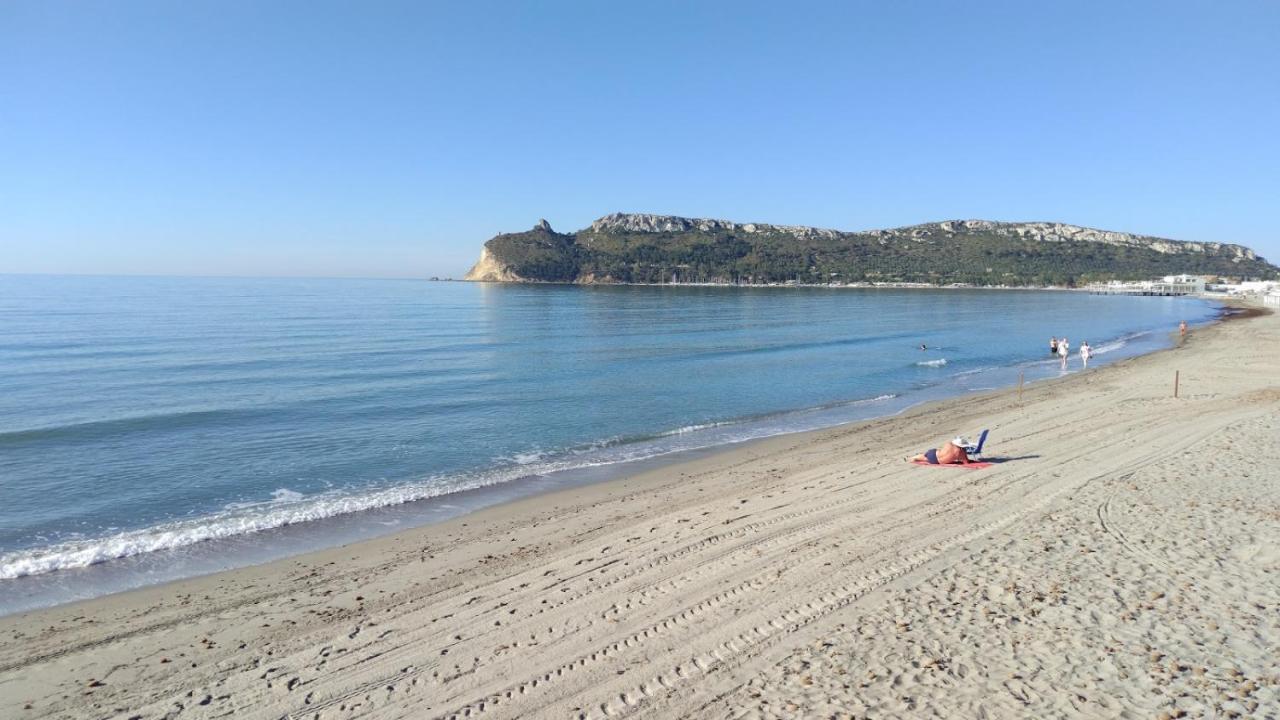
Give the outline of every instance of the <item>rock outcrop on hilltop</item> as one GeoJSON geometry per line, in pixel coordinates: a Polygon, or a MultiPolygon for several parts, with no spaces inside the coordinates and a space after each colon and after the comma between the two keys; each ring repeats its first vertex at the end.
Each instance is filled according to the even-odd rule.
{"type": "Polygon", "coordinates": [[[1244,245],[1182,241],[1047,222],[1011,223],[980,220],[957,220],[890,229],[850,232],[817,228],[645,214],[613,213],[574,233],[557,233],[544,219],[527,232],[499,234],[487,242],[466,280],[508,282],[641,283],[700,282],[761,284],[786,282],[813,283],[859,283],[886,282],[1022,286],[1069,285],[1116,279],[1137,279],[1177,273],[1211,274],[1232,277],[1276,277],[1280,271],[1244,245]]]}
{"type": "Polygon", "coordinates": [[[463,278],[470,281],[521,282],[572,282],[577,280],[579,254],[574,247],[575,235],[556,233],[546,219],[541,219],[531,230],[521,233],[499,234],[485,244],[479,260],[463,278]]]}
{"type": "Polygon", "coordinates": [[[799,238],[817,237],[831,239],[838,238],[839,231],[802,226],[784,226],[753,223],[740,224],[729,221],[709,219],[696,219],[648,214],[634,214],[614,213],[594,221],[589,229],[594,232],[643,232],[647,233],[720,232],[732,233],[739,232],[750,234],[775,232],[789,234],[799,238]]]}

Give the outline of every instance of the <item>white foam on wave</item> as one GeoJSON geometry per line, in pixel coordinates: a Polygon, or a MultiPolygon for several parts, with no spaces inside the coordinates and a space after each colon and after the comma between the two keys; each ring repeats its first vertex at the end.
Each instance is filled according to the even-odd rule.
{"type": "MultiPolygon", "coordinates": [[[[333,491],[309,496],[284,487],[274,491],[270,500],[227,504],[222,511],[206,516],[173,521],[98,538],[69,540],[45,547],[0,554],[0,581],[87,566],[152,552],[178,549],[208,541],[215,541],[333,517],[439,497],[532,476],[654,458],[668,454],[757,439],[785,432],[812,429],[830,424],[807,421],[780,426],[756,419],[705,423],[673,429],[636,443],[614,438],[597,441],[544,460],[549,454],[539,451],[506,458],[512,464],[473,474],[445,477],[436,476],[391,487],[359,491],[333,491]]],[[[864,406],[897,398],[893,393],[784,414],[799,416],[826,409],[864,406]]]]}
{"type": "Polygon", "coordinates": [[[228,503],[223,507],[224,511],[235,511],[259,507],[275,503],[285,503],[296,502],[304,499],[305,495],[299,492],[286,488],[279,488],[272,493],[272,499],[268,501],[245,501],[228,503]]]}
{"type": "Polygon", "coordinates": [[[853,401],[847,404],[854,405],[862,405],[890,400],[898,397],[898,395],[894,393],[890,393],[888,394],[883,394],[869,399],[853,401]]]}
{"type": "Polygon", "coordinates": [[[1102,354],[1121,349],[1125,346],[1132,340],[1150,334],[1144,332],[1123,336],[1114,340],[1092,348],[1093,355],[1102,354]]]}
{"type": "Polygon", "coordinates": [[[11,579],[59,570],[85,567],[106,561],[155,551],[176,549],[207,541],[228,538],[311,521],[429,498],[478,486],[485,483],[446,483],[437,479],[357,494],[328,493],[310,498],[288,489],[277,490],[270,501],[255,503],[238,503],[214,515],[174,521],[91,540],[73,540],[45,547],[0,555],[0,579],[11,579]]]}
{"type": "Polygon", "coordinates": [[[660,434],[656,437],[665,437],[679,435],[683,435],[709,429],[735,424],[737,424],[737,421],[725,421],[723,422],[712,422],[690,425],[678,428],[660,434]]]}
{"type": "Polygon", "coordinates": [[[524,453],[516,453],[510,459],[517,465],[528,465],[536,462],[546,456],[546,453],[542,451],[532,451],[524,453]]]}
{"type": "Polygon", "coordinates": [[[917,366],[928,367],[939,367],[947,365],[948,361],[944,358],[934,360],[922,361],[915,363],[917,366]]]}

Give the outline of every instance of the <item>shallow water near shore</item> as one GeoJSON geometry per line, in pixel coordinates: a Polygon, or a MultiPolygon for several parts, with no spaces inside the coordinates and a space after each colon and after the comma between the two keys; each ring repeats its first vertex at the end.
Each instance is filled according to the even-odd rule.
{"type": "Polygon", "coordinates": [[[9,612],[262,561],[452,517],[486,505],[578,483],[597,481],[707,448],[890,414],[916,403],[1060,374],[1046,347],[1050,334],[1093,343],[1098,365],[1163,347],[1178,321],[1205,322],[1217,313],[1211,304],[1191,299],[1104,297],[1069,292],[767,288],[506,286],[402,281],[26,277],[0,277],[0,472],[0,612],[9,612]]]}

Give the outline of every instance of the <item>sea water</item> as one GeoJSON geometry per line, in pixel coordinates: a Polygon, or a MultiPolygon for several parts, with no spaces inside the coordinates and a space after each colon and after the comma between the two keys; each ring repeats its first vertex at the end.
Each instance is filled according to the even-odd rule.
{"type": "Polygon", "coordinates": [[[1096,350],[1095,365],[1164,346],[1179,321],[1202,323],[1215,315],[1213,305],[1192,299],[1096,296],[1076,292],[803,288],[537,286],[384,280],[0,276],[0,613],[255,562],[459,514],[481,505],[573,482],[587,482],[635,469],[627,463],[897,412],[914,403],[1061,373],[1047,352],[1050,335],[1071,338],[1070,372],[1081,369],[1075,349],[1086,339],[1096,350]]]}

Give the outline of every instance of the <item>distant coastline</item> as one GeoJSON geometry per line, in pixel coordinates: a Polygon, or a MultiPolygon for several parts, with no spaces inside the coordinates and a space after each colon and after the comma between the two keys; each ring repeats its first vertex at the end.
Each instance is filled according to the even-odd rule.
{"type": "Polygon", "coordinates": [[[925,283],[803,283],[776,282],[772,283],[694,282],[593,282],[589,283],[558,280],[521,280],[517,281],[473,280],[449,278],[429,278],[430,282],[508,283],[538,285],[554,285],[584,287],[706,287],[756,289],[769,288],[792,289],[914,289],[922,290],[1049,291],[1064,291],[1087,292],[1087,288],[1081,287],[1019,285],[975,285],[960,283],[940,285],[925,283]]]}
{"type": "Polygon", "coordinates": [[[1073,288],[1091,284],[1188,274],[1232,278],[1270,278],[1280,275],[1280,270],[1243,245],[1183,241],[1055,223],[1014,223],[979,220],[956,220],[890,229],[850,232],[802,226],[787,226],[614,212],[575,232],[559,233],[544,219],[525,232],[500,233],[485,243],[477,261],[464,278],[471,281],[605,284],[839,287],[938,287],[1073,288]]]}

